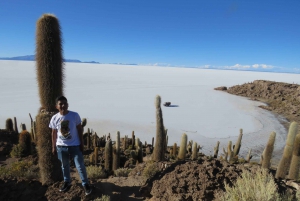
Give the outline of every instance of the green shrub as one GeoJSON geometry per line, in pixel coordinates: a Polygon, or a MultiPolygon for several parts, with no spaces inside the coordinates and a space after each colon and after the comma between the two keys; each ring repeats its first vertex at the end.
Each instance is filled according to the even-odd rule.
{"type": "Polygon", "coordinates": [[[152,162],[154,161],[148,161],[150,162],[146,163],[146,167],[144,169],[142,173],[142,175],[148,179],[149,178],[153,177],[159,170],[156,164],[157,163],[152,162]]]}
{"type": "Polygon", "coordinates": [[[93,201],[110,201],[110,199],[111,201],[110,196],[106,195],[102,195],[101,198],[97,198],[93,201]]]}
{"type": "Polygon", "coordinates": [[[96,179],[107,178],[107,175],[104,170],[101,166],[97,167],[99,166],[87,166],[86,169],[88,177],[88,178],[92,179],[96,179]]]}
{"type": "Polygon", "coordinates": [[[114,174],[118,177],[128,177],[128,175],[132,169],[124,168],[120,168],[116,170],[115,169],[114,174]]]}
{"type": "MultiPolygon", "coordinates": [[[[225,183],[225,188],[226,192],[222,195],[220,200],[227,201],[235,201],[242,200],[246,201],[259,200],[264,200],[269,201],[274,200],[282,200],[282,199],[277,191],[277,186],[274,181],[274,177],[270,174],[269,174],[267,169],[261,168],[259,168],[252,172],[244,169],[241,175],[242,176],[237,179],[235,184],[232,187],[225,183]]],[[[286,198],[285,196],[285,200],[287,200],[286,198]]]]}

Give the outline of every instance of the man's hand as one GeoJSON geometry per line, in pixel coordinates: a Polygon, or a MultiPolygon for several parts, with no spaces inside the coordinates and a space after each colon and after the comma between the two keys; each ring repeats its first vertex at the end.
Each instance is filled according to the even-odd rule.
{"type": "Polygon", "coordinates": [[[57,153],[56,147],[52,147],[52,154],[54,155],[58,154],[57,153]]]}

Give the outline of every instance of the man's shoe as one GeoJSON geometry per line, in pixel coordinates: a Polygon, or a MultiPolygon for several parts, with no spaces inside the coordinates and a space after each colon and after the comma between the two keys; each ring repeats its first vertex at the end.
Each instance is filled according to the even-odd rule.
{"type": "Polygon", "coordinates": [[[64,182],[64,183],[59,190],[60,192],[64,192],[68,190],[70,188],[71,184],[70,182],[64,182]]]}
{"type": "Polygon", "coordinates": [[[85,195],[87,195],[91,194],[92,190],[91,186],[89,184],[85,184],[83,187],[85,191],[85,195]]]}

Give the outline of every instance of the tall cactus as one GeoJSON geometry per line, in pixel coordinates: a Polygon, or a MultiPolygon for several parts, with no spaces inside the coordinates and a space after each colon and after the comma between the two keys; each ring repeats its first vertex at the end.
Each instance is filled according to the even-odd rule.
{"type": "Polygon", "coordinates": [[[42,184],[48,185],[53,183],[62,179],[62,172],[60,171],[60,163],[56,156],[52,155],[52,146],[51,131],[48,126],[52,117],[57,111],[55,107],[56,103],[55,102],[56,97],[63,95],[63,60],[62,56],[61,33],[58,19],[54,15],[48,14],[43,14],[37,22],[36,37],[36,67],[37,77],[41,107],[36,119],[37,131],[37,139],[39,166],[42,184]]]}
{"type": "Polygon", "coordinates": [[[118,130],[116,136],[116,141],[115,146],[113,152],[113,168],[112,168],[114,171],[118,169],[120,166],[120,133],[118,130]]]}
{"type": "Polygon", "coordinates": [[[9,119],[6,119],[6,123],[5,126],[6,130],[11,131],[13,131],[13,122],[11,118],[7,118],[9,119]]]}
{"type": "Polygon", "coordinates": [[[106,141],[105,150],[105,170],[109,172],[109,174],[112,170],[112,143],[111,139],[109,139],[106,141]]]}
{"type": "Polygon", "coordinates": [[[287,137],[286,144],[284,150],[283,155],[279,163],[276,173],[275,178],[277,179],[282,178],[280,179],[284,179],[289,169],[292,156],[293,149],[296,133],[298,129],[298,125],[296,122],[292,122],[290,125],[289,130],[287,137]]]}
{"type": "Polygon", "coordinates": [[[163,121],[163,119],[161,107],[161,98],[158,94],[156,97],[155,107],[156,105],[156,140],[154,149],[153,154],[153,160],[156,161],[163,161],[165,156],[165,139],[166,141],[165,135],[165,131],[163,121]]]}
{"type": "Polygon", "coordinates": [[[268,142],[263,152],[261,164],[263,168],[268,168],[266,169],[270,168],[271,162],[270,162],[274,148],[275,141],[276,135],[275,131],[274,133],[273,131],[270,135],[268,142]]]}
{"type": "Polygon", "coordinates": [[[294,144],[293,153],[293,154],[289,170],[288,179],[298,180],[299,178],[300,159],[300,133],[296,135],[294,144]]]}
{"type": "Polygon", "coordinates": [[[182,136],[181,142],[178,155],[178,159],[181,160],[185,160],[186,153],[187,149],[187,135],[184,133],[182,136]]]}

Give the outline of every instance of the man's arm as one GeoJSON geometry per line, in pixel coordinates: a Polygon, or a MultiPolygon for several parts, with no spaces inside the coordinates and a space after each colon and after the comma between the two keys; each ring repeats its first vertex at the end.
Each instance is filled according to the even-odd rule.
{"type": "Polygon", "coordinates": [[[83,134],[83,130],[81,124],[81,123],[76,126],[78,132],[78,136],[80,141],[80,149],[83,153],[84,147],[83,134]]]}
{"type": "Polygon", "coordinates": [[[56,146],[57,134],[57,130],[56,129],[52,129],[52,152],[55,156],[56,152],[56,146]]]}

